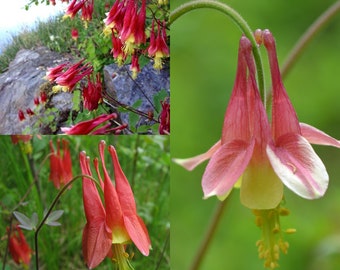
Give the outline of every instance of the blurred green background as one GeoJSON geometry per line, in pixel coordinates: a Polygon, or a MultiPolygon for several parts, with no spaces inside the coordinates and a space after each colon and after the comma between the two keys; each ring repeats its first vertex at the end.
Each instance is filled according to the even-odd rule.
{"type": "MultiPolygon", "coordinates": [[[[169,269],[170,259],[170,248],[169,243],[170,225],[169,214],[170,200],[169,196],[170,178],[169,171],[170,157],[168,136],[61,136],[69,142],[72,160],[73,176],[80,175],[79,153],[84,150],[91,159],[92,174],[97,178],[92,162],[95,157],[99,158],[98,145],[103,138],[108,145],[115,145],[121,166],[134,192],[138,213],[147,226],[153,248],[148,257],[143,256],[133,244],[128,245],[128,253],[135,253],[131,263],[137,269],[169,269]]],[[[50,171],[49,160],[46,156],[50,153],[49,140],[54,141],[54,147],[59,136],[34,136],[32,141],[33,153],[29,156],[23,154],[19,145],[13,145],[10,136],[0,136],[0,264],[2,268],[7,242],[6,228],[9,224],[11,212],[27,191],[33,180],[30,173],[30,168],[26,162],[30,162],[35,170],[41,192],[40,197],[35,184],[22,205],[15,209],[29,217],[35,212],[37,213],[41,222],[44,209],[50,206],[58,192],[52,182],[48,180],[50,171]]],[[[81,179],[74,181],[71,189],[66,191],[53,210],[64,210],[62,217],[58,220],[62,225],[58,227],[43,226],[39,234],[39,264],[41,269],[86,269],[82,255],[82,232],[86,222],[83,208],[81,179]]],[[[109,150],[105,149],[105,159],[107,168],[113,181],[113,170],[109,150]]],[[[96,269],[116,269],[110,259],[106,258],[96,269]]],[[[24,269],[23,266],[17,266],[9,255],[7,259],[6,269],[24,269]]],[[[23,230],[29,244],[34,250],[34,232],[23,230]]],[[[35,269],[34,255],[32,255],[30,269],[35,269]]]]}
{"type": "MultiPolygon", "coordinates": [[[[171,24],[171,92],[172,105],[171,156],[178,158],[190,157],[204,152],[220,138],[224,114],[228,103],[235,76],[238,44],[241,32],[231,20],[219,12],[208,9],[201,9],[190,12],[171,24]]],[[[284,237],[291,244],[287,255],[282,255],[280,261],[280,269],[322,270],[340,269],[340,151],[336,148],[315,146],[314,148],[326,165],[330,178],[329,189],[322,199],[311,201],[300,198],[285,188],[286,205],[291,211],[291,215],[281,219],[283,228],[296,228],[298,233],[284,237]]],[[[301,122],[308,123],[323,130],[334,137],[340,138],[340,13],[316,36],[284,80],[285,86],[301,122]]],[[[202,200],[201,179],[206,163],[192,172],[188,172],[175,164],[171,164],[171,270],[188,270],[218,201],[214,198],[202,200]]],[[[315,19],[335,1],[315,1],[223,0],[239,12],[247,21],[252,30],[269,28],[276,39],[280,66],[297,40],[315,19]]],[[[259,260],[255,243],[260,237],[260,231],[255,225],[251,211],[240,204],[238,190],[232,196],[211,246],[202,264],[201,270],[238,269],[263,269],[263,262],[259,260]]],[[[267,89],[269,85],[267,59],[262,49],[267,89]]],[[[187,1],[171,0],[171,10],[187,1]]]]}

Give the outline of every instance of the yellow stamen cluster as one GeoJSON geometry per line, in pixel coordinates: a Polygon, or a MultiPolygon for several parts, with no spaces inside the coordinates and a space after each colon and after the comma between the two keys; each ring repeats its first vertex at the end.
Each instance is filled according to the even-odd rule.
{"type": "MultiPolygon", "coordinates": [[[[121,270],[135,270],[129,261],[130,255],[126,252],[123,244],[113,244],[112,247],[112,256],[111,260],[118,265],[118,269],[121,270]]],[[[132,258],[133,254],[131,257],[132,258]]]]}
{"type": "Polygon", "coordinates": [[[283,233],[293,233],[297,230],[293,229],[282,230],[280,223],[280,216],[285,216],[289,215],[289,210],[280,206],[280,205],[274,209],[264,210],[252,210],[256,217],[255,222],[258,227],[262,230],[262,235],[261,240],[257,240],[256,246],[258,247],[259,257],[260,259],[264,259],[264,265],[266,268],[273,269],[277,268],[279,266],[278,261],[280,257],[280,252],[287,255],[289,244],[283,240],[283,233]]]}

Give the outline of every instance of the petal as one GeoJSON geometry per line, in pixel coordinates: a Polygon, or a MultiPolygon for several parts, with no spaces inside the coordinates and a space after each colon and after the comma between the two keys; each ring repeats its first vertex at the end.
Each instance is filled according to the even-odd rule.
{"type": "Polygon", "coordinates": [[[216,152],[221,145],[221,140],[220,140],[212,146],[208,151],[202,154],[195,156],[191,158],[183,159],[173,159],[173,163],[174,162],[181,166],[190,171],[194,169],[197,166],[206,160],[210,159],[212,155],[216,152]]]}
{"type": "Polygon", "coordinates": [[[250,164],[247,168],[243,175],[242,179],[242,183],[240,193],[240,198],[243,205],[251,209],[273,209],[279,204],[282,199],[283,195],[283,185],[281,181],[275,173],[272,168],[268,161],[263,164],[250,164]]]}
{"type": "Polygon", "coordinates": [[[132,216],[124,216],[124,222],[127,230],[132,240],[137,247],[144,256],[148,256],[149,255],[149,251],[151,248],[151,243],[146,226],[140,217],[136,215],[132,216]]]}
{"type": "Polygon", "coordinates": [[[287,187],[300,196],[307,199],[315,199],[324,195],[328,185],[328,175],[325,167],[321,160],[314,151],[313,149],[306,139],[297,134],[287,134],[278,139],[276,147],[270,144],[267,147],[267,155],[274,170],[281,180],[287,187]]]}
{"type": "Polygon", "coordinates": [[[114,167],[114,171],[116,187],[117,192],[120,204],[122,208],[125,227],[131,239],[144,256],[148,256],[151,244],[147,229],[140,217],[137,214],[136,206],[134,196],[130,185],[120,165],[116,151],[114,147],[110,144],[109,149],[114,167]]]}
{"type": "Polygon", "coordinates": [[[314,127],[307,124],[301,123],[300,124],[302,135],[305,138],[312,144],[325,145],[333,146],[339,148],[340,148],[340,141],[333,138],[322,131],[314,127]]]}
{"type": "Polygon", "coordinates": [[[239,140],[235,140],[223,145],[214,153],[207,166],[202,180],[202,185],[205,198],[216,195],[224,197],[223,196],[230,191],[230,190],[237,181],[244,171],[248,164],[252,156],[253,151],[255,143],[254,138],[249,143],[239,140]]]}
{"type": "Polygon", "coordinates": [[[99,220],[94,220],[90,223],[88,222],[85,227],[83,233],[82,241],[83,253],[84,259],[88,267],[91,269],[95,267],[101,263],[107,255],[110,250],[111,244],[112,246],[111,240],[108,236],[107,232],[105,229],[105,222],[101,219],[97,219],[99,220]]]}

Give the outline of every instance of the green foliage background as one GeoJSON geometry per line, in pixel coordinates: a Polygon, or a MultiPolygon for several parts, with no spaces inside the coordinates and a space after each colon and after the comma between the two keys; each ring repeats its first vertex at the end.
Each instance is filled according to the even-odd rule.
{"type": "MultiPolygon", "coordinates": [[[[217,11],[206,9],[199,9],[191,12],[180,18],[171,25],[171,67],[172,107],[171,156],[178,158],[190,157],[204,152],[220,138],[224,114],[228,103],[235,76],[238,44],[241,32],[231,20],[217,11]]],[[[291,211],[291,215],[282,219],[282,228],[297,228],[297,234],[285,236],[290,244],[288,255],[282,255],[279,269],[324,270],[339,269],[340,261],[340,201],[339,197],[340,151],[335,148],[314,146],[314,148],[326,165],[330,178],[329,190],[321,200],[309,201],[298,197],[285,188],[286,205],[291,211]]],[[[301,122],[305,122],[317,127],[335,137],[340,138],[340,119],[339,115],[340,95],[339,63],[340,59],[340,15],[337,15],[322,31],[305,50],[302,56],[283,81],[301,122]]],[[[171,164],[171,221],[172,225],[171,246],[172,270],[188,269],[198,248],[218,200],[213,198],[204,201],[200,182],[206,163],[192,172],[188,172],[175,164],[171,164]]],[[[270,29],[276,39],[280,66],[297,40],[315,19],[335,1],[315,1],[223,0],[240,13],[247,21],[252,29],[270,29]]],[[[232,196],[211,246],[203,262],[201,270],[238,269],[263,269],[263,262],[259,260],[255,243],[260,237],[260,231],[255,225],[251,211],[240,204],[238,190],[232,196]]],[[[267,88],[269,88],[269,77],[267,59],[262,49],[267,88]]],[[[187,1],[171,0],[171,10],[187,1]]]]}
{"type": "MultiPolygon", "coordinates": [[[[105,140],[107,145],[111,144],[116,147],[120,163],[134,191],[138,214],[142,217],[148,229],[153,248],[150,253],[149,257],[143,257],[133,244],[129,246],[129,252],[135,254],[131,262],[136,269],[169,269],[170,257],[169,235],[170,231],[169,208],[169,171],[170,157],[168,136],[63,136],[70,144],[74,176],[81,174],[78,155],[83,149],[91,159],[91,164],[94,157],[99,157],[98,144],[101,139],[105,140]]],[[[40,197],[35,185],[23,205],[16,210],[30,217],[33,212],[37,212],[40,222],[45,208],[49,207],[58,192],[49,180],[49,159],[45,157],[50,153],[49,146],[50,138],[56,146],[57,136],[34,137],[32,142],[33,152],[29,158],[22,154],[19,145],[13,145],[9,136],[0,136],[0,196],[1,200],[0,209],[1,216],[0,223],[0,265],[2,263],[6,248],[6,227],[9,223],[10,213],[27,191],[33,180],[26,162],[31,162],[37,171],[37,176],[41,192],[40,197]]],[[[86,222],[83,209],[81,179],[74,181],[71,189],[65,192],[53,210],[65,210],[59,221],[63,225],[59,227],[51,227],[44,225],[39,234],[39,256],[41,269],[86,269],[83,261],[81,247],[82,230],[86,222]]],[[[111,261],[107,259],[96,268],[101,269],[115,269],[111,261]]],[[[23,231],[32,249],[34,245],[33,240],[34,233],[30,231],[23,231]]],[[[106,151],[106,162],[109,172],[112,177],[113,169],[109,152],[106,151]]],[[[9,256],[7,260],[7,269],[23,269],[16,266],[9,256]]],[[[30,269],[35,269],[33,254],[30,269]]],[[[94,167],[91,171],[95,174],[94,167]]]]}

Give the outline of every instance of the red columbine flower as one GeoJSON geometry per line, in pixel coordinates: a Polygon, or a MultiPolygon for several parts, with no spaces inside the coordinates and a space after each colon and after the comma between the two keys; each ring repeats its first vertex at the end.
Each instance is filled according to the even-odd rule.
{"type": "Polygon", "coordinates": [[[169,135],[170,133],[170,105],[168,99],[161,101],[162,109],[162,110],[159,116],[160,123],[159,128],[159,134],[164,135],[164,134],[169,135]]]}
{"type": "Polygon", "coordinates": [[[87,28],[87,22],[92,20],[93,9],[94,1],[95,0],[85,0],[84,3],[84,5],[82,7],[82,13],[81,18],[84,22],[85,24],[85,28],[87,28]]]}
{"type": "Polygon", "coordinates": [[[74,18],[74,17],[83,6],[85,3],[85,1],[83,0],[81,0],[77,2],[77,0],[73,0],[68,6],[64,16],[65,18],[67,17],[74,18]]]}
{"type": "Polygon", "coordinates": [[[98,108],[98,104],[102,101],[102,84],[99,73],[97,73],[96,78],[96,82],[92,82],[90,79],[90,76],[88,76],[88,85],[83,87],[83,100],[84,108],[88,109],[90,111],[96,110],[98,108]]]}
{"type": "Polygon", "coordinates": [[[157,37],[155,37],[154,22],[153,20],[152,24],[152,27],[150,35],[150,44],[148,50],[148,54],[149,56],[154,58],[154,68],[160,70],[162,67],[162,58],[168,57],[169,55],[169,49],[166,42],[167,37],[165,21],[163,22],[162,27],[160,29],[160,25],[157,21],[158,29],[157,37]]]}
{"type": "MultiPolygon", "coordinates": [[[[111,119],[113,119],[117,118],[117,114],[113,113],[111,114],[104,114],[90,120],[81,122],[72,127],[62,127],[61,129],[65,134],[72,135],[76,135],[99,134],[95,132],[97,130],[93,131],[93,130],[103,123],[111,119]]],[[[101,132],[105,132],[102,129],[101,132]]],[[[107,125],[105,130],[108,128],[107,125]]],[[[100,133],[103,134],[105,133],[100,133]]]]}
{"type": "Polygon", "coordinates": [[[55,82],[60,86],[61,86],[63,91],[72,91],[75,86],[81,79],[90,74],[93,72],[93,67],[88,63],[84,65],[83,66],[84,59],[71,66],[64,72],[55,79],[55,82]]]}
{"type": "Polygon", "coordinates": [[[64,63],[62,64],[57,66],[53,68],[48,68],[46,73],[46,77],[50,82],[54,82],[56,78],[63,74],[64,70],[67,65],[68,64],[64,63]]]}
{"type": "Polygon", "coordinates": [[[72,28],[71,32],[71,36],[73,40],[77,41],[79,34],[77,29],[76,28],[72,28]]]}
{"type": "MultiPolygon", "coordinates": [[[[14,261],[18,264],[23,264],[27,267],[29,266],[32,253],[32,251],[29,246],[27,242],[23,233],[18,225],[12,229],[9,241],[9,251],[14,261]]],[[[9,228],[7,228],[7,231],[9,231],[9,228]]]]}
{"type": "Polygon", "coordinates": [[[132,78],[135,79],[137,78],[138,74],[140,71],[139,61],[139,57],[138,54],[134,53],[132,56],[130,68],[130,71],[132,71],[132,78]]]}
{"type": "MultiPolygon", "coordinates": [[[[114,186],[107,171],[104,159],[105,142],[101,141],[99,145],[99,150],[102,167],[104,174],[104,182],[99,172],[98,158],[94,160],[94,164],[99,180],[101,188],[104,193],[105,208],[104,207],[94,182],[83,176],[83,198],[85,214],[87,222],[83,232],[83,255],[86,263],[89,268],[93,268],[100,264],[103,259],[107,256],[112,257],[113,261],[117,262],[119,269],[131,269],[128,260],[128,256],[125,251],[125,245],[131,242],[133,242],[144,256],[148,256],[151,245],[147,229],[144,223],[137,213],[136,206],[132,190],[126,177],[120,166],[115,148],[111,146],[108,147],[111,156],[114,169],[114,174],[115,184],[114,186]]],[[[92,176],[89,159],[84,152],[80,152],[80,162],[82,173],[86,175],[92,176]]]]}
{"type": "Polygon", "coordinates": [[[325,167],[321,160],[314,151],[310,143],[329,145],[340,148],[340,142],[317,129],[306,124],[299,123],[296,113],[283,85],[278,64],[275,45],[275,41],[269,30],[263,30],[263,42],[268,52],[270,65],[273,89],[272,122],[272,135],[275,142],[267,147],[267,153],[274,170],[286,186],[300,196],[309,199],[314,199],[323,196],[327,188],[329,178],[325,167]]]}
{"type": "Polygon", "coordinates": [[[68,183],[73,178],[72,169],[72,164],[71,157],[68,145],[68,141],[64,140],[65,139],[62,140],[63,148],[63,154],[61,154],[60,147],[60,141],[58,138],[57,143],[57,147],[56,151],[54,147],[52,141],[50,141],[50,148],[51,152],[50,159],[50,171],[49,180],[51,180],[56,188],[58,189],[68,183]]]}
{"type": "Polygon", "coordinates": [[[44,103],[47,101],[47,94],[45,92],[41,92],[40,95],[40,100],[43,104],[44,103]]]}
{"type": "Polygon", "coordinates": [[[20,121],[22,121],[26,119],[23,111],[22,110],[18,110],[18,116],[20,121]]]}
{"type": "Polygon", "coordinates": [[[29,116],[32,116],[36,114],[29,108],[27,108],[26,111],[29,116]]]}
{"type": "Polygon", "coordinates": [[[114,33],[119,32],[120,32],[123,27],[124,16],[126,11],[126,2],[125,0],[121,1],[120,0],[116,0],[114,4],[108,13],[106,13],[106,19],[104,19],[105,27],[104,31],[102,31],[106,34],[111,34],[113,30],[114,33]]]}
{"type": "Polygon", "coordinates": [[[120,38],[115,36],[115,34],[112,34],[112,48],[111,52],[119,67],[120,66],[121,66],[124,62],[126,58],[126,55],[124,51],[123,50],[123,45],[120,38]]]}

